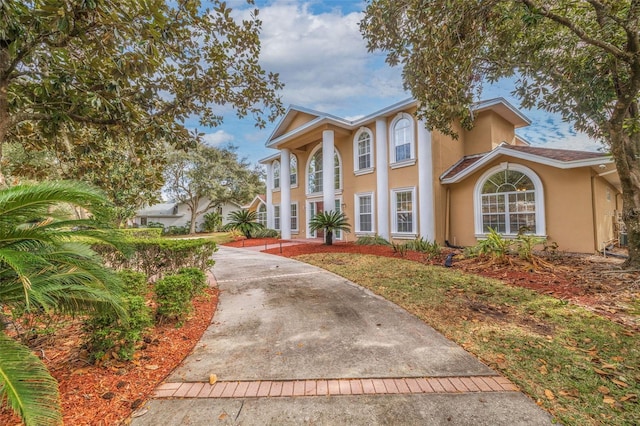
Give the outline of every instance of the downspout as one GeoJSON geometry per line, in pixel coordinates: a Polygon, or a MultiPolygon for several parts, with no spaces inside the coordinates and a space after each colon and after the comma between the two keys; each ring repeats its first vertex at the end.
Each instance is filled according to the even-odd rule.
{"type": "Polygon", "coordinates": [[[450,238],[450,189],[447,185],[446,191],[445,212],[445,241],[447,246],[450,238]]]}
{"type": "MultiPolygon", "coordinates": [[[[591,179],[591,192],[592,214],[593,231],[594,241],[593,239],[596,253],[600,252],[598,245],[597,224],[596,209],[595,200],[596,202],[595,191],[595,180],[596,176],[592,174],[591,179]]],[[[603,254],[605,249],[603,248],[603,254]]]]}

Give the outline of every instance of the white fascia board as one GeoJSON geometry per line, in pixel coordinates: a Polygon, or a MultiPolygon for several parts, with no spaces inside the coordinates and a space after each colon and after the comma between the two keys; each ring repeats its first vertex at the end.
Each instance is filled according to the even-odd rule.
{"type": "Polygon", "coordinates": [[[368,122],[376,119],[382,116],[387,116],[396,112],[401,111],[407,108],[407,107],[417,105],[418,102],[414,98],[409,98],[396,103],[381,110],[375,112],[350,123],[354,127],[352,128],[357,128],[368,122]]]}
{"type": "Polygon", "coordinates": [[[278,152],[267,157],[263,158],[258,161],[259,164],[267,164],[273,161],[273,160],[280,159],[281,154],[278,152]]]}
{"type": "Polygon", "coordinates": [[[568,169],[613,163],[612,157],[603,155],[602,157],[588,159],[584,160],[566,161],[561,161],[537,155],[514,150],[500,146],[489,153],[483,158],[453,177],[441,181],[442,184],[448,184],[460,182],[499,156],[504,155],[545,165],[561,169],[568,169]]]}
{"type": "Polygon", "coordinates": [[[518,109],[510,103],[503,97],[499,97],[481,101],[476,103],[471,106],[472,111],[477,111],[485,109],[489,109],[497,105],[501,104],[508,108],[509,110],[528,125],[529,125],[533,122],[527,117],[518,109]]]}

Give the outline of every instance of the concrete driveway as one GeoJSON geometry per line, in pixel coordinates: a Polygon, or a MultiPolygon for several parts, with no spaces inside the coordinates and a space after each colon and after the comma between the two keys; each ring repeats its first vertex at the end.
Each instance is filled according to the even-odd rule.
{"type": "Polygon", "coordinates": [[[551,424],[551,417],[505,379],[427,325],[397,306],[342,278],[318,268],[289,259],[248,250],[220,247],[213,270],[221,292],[218,309],[210,326],[192,353],[157,389],[144,414],[133,419],[132,425],[208,425],[212,424],[277,425],[289,424],[352,425],[524,425],[551,424]],[[209,381],[213,373],[218,381],[212,385],[209,381]]]}

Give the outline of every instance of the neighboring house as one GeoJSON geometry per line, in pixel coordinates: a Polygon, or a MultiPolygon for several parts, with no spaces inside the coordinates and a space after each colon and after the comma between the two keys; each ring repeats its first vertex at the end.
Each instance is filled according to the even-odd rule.
{"type": "Polygon", "coordinates": [[[257,216],[256,219],[257,222],[267,228],[267,214],[266,197],[264,194],[260,194],[255,196],[253,200],[248,204],[242,207],[250,211],[255,211],[257,216]]]}
{"type": "MultiPolygon", "coordinates": [[[[187,205],[183,203],[173,202],[163,203],[150,206],[139,210],[133,220],[134,226],[146,226],[151,222],[160,223],[166,228],[173,226],[186,226],[191,219],[191,213],[187,205]]],[[[206,212],[198,215],[196,222],[196,230],[199,231],[204,220],[204,215],[209,212],[216,211],[222,215],[223,221],[223,225],[228,223],[227,217],[230,212],[243,208],[239,205],[234,203],[227,203],[209,210],[206,212]]],[[[198,210],[202,209],[209,203],[209,199],[205,198],[200,202],[198,210]]]]}
{"type": "MultiPolygon", "coordinates": [[[[346,212],[356,236],[377,234],[389,240],[413,239],[417,236],[457,246],[472,246],[487,235],[490,227],[508,237],[515,237],[522,226],[557,243],[562,251],[592,252],[616,237],[616,213],[622,210],[620,181],[612,158],[607,154],[533,147],[515,134],[515,129],[529,125],[530,121],[519,111],[502,98],[476,103],[472,109],[475,120],[473,129],[466,131],[455,125],[460,137],[456,140],[437,131],[430,131],[414,116],[418,103],[414,100],[406,100],[358,120],[352,121],[304,108],[291,106],[266,142],[267,147],[277,149],[278,153],[260,161],[267,167],[267,194],[254,207],[265,211],[267,227],[280,230],[283,238],[313,238],[321,235],[308,229],[309,220],[316,212],[336,209],[346,212]]],[[[348,237],[338,234],[337,239],[348,237]]]]}

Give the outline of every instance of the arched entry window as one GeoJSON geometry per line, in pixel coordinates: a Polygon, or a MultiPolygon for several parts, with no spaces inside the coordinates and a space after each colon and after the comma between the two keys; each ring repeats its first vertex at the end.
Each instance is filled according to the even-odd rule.
{"type": "Polygon", "coordinates": [[[490,232],[490,228],[501,234],[508,235],[517,235],[521,229],[528,234],[545,235],[543,194],[541,181],[533,171],[523,166],[506,163],[486,172],[479,180],[476,186],[476,234],[486,234],[490,232]]]}
{"type": "MultiPolygon", "coordinates": [[[[317,193],[323,191],[323,166],[322,149],[320,148],[315,151],[310,158],[307,169],[307,193],[317,193]]],[[[337,150],[334,153],[334,189],[340,189],[341,175],[341,162],[337,150]]]]}

